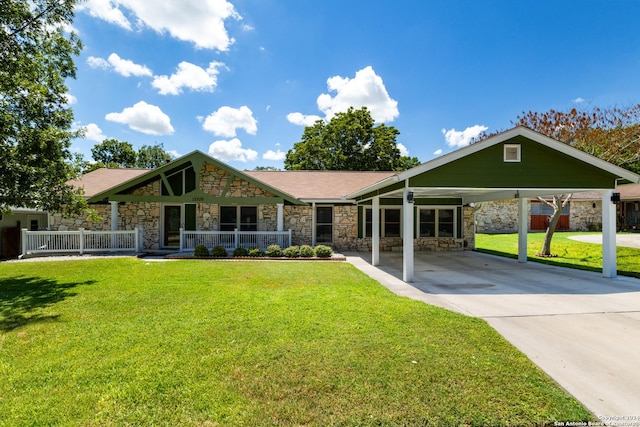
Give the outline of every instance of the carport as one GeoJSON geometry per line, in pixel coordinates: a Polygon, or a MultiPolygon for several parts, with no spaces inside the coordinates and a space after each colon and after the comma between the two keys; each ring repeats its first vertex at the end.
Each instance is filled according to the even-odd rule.
{"type": "MultiPolygon", "coordinates": [[[[483,141],[468,146],[401,173],[396,174],[373,185],[348,195],[346,199],[355,200],[359,205],[371,205],[371,264],[378,265],[380,261],[380,206],[388,202],[402,203],[402,226],[403,280],[410,283],[414,278],[414,240],[420,232],[420,219],[416,219],[416,205],[427,206],[446,200],[463,208],[485,201],[518,199],[518,262],[527,263],[528,200],[535,197],[589,191],[599,191],[602,195],[603,262],[602,273],[604,277],[611,278],[616,277],[616,205],[617,201],[615,189],[619,183],[640,182],[640,176],[522,126],[518,126],[483,141]],[[403,236],[414,236],[410,240],[403,236]]],[[[438,219],[434,219],[433,227],[437,238],[438,219]]],[[[457,228],[456,233],[461,236],[463,226],[457,228]]]]}

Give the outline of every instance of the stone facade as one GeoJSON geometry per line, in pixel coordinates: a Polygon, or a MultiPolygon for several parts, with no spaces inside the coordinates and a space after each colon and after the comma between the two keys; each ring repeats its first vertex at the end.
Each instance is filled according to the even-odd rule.
{"type": "MultiPolygon", "coordinates": [[[[143,231],[143,248],[153,250],[161,249],[163,202],[119,202],[118,207],[118,229],[125,231],[140,227],[143,231]]],[[[205,163],[200,172],[200,188],[205,194],[221,197],[274,197],[271,193],[251,183],[232,176],[228,172],[209,163],[205,163]]],[[[332,246],[337,250],[371,251],[371,238],[358,238],[358,208],[354,203],[332,204],[333,211],[333,239],[332,246]]],[[[415,239],[414,244],[416,250],[447,251],[470,249],[474,248],[473,219],[473,210],[465,206],[464,211],[462,236],[458,238],[423,238],[415,239]]],[[[283,229],[292,229],[292,245],[312,244],[312,228],[313,206],[285,205],[283,209],[283,229]]],[[[111,230],[111,203],[102,203],[89,206],[98,213],[99,219],[94,222],[86,214],[76,218],[64,218],[58,214],[52,216],[51,229],[56,230],[67,230],[83,228],[89,230],[111,230]]],[[[204,231],[220,230],[220,204],[202,203],[187,203],[196,205],[196,229],[204,231]]],[[[258,204],[257,208],[258,220],[258,231],[273,231],[277,230],[278,210],[277,204],[258,204]]],[[[133,196],[161,196],[161,181],[159,179],[127,193],[133,196]]],[[[380,250],[385,251],[397,250],[402,247],[402,237],[389,237],[380,239],[380,250]]]]}

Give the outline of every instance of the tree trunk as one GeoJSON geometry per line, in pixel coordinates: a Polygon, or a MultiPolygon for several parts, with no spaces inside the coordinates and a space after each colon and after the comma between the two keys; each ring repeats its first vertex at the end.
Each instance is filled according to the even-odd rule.
{"type": "Polygon", "coordinates": [[[554,210],[553,214],[549,218],[549,223],[545,235],[542,248],[540,253],[536,254],[537,256],[548,257],[554,256],[551,253],[551,241],[557,225],[563,212],[564,207],[565,207],[572,195],[570,193],[562,203],[564,195],[554,196],[552,201],[548,201],[541,198],[537,198],[541,201],[552,207],[554,210]]]}

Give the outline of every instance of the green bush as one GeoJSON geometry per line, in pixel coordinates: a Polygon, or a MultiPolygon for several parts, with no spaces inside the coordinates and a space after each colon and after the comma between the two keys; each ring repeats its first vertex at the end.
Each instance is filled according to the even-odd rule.
{"type": "Polygon", "coordinates": [[[197,245],[194,249],[194,256],[199,257],[204,257],[209,256],[209,252],[206,246],[204,245],[197,245]]]}
{"type": "Polygon", "coordinates": [[[315,256],[315,254],[314,250],[311,246],[307,245],[301,245],[300,248],[300,257],[307,258],[311,258],[315,256]]]}
{"type": "Polygon", "coordinates": [[[297,246],[288,246],[283,252],[285,257],[290,258],[296,258],[300,256],[300,248],[297,246]]]}
{"type": "Polygon", "coordinates": [[[248,256],[253,257],[263,257],[265,256],[265,252],[261,249],[256,247],[254,248],[249,249],[248,254],[248,256]]]}
{"type": "Polygon", "coordinates": [[[234,257],[243,257],[248,255],[248,250],[243,247],[238,247],[234,249],[233,254],[234,257]]]}
{"type": "Polygon", "coordinates": [[[331,248],[327,246],[323,245],[319,245],[315,247],[315,253],[317,257],[322,258],[330,258],[333,252],[331,248]]]}
{"type": "Polygon", "coordinates": [[[211,249],[211,255],[215,257],[225,257],[227,256],[227,252],[225,248],[223,246],[219,245],[216,246],[211,249]]]}
{"type": "Polygon", "coordinates": [[[279,257],[283,256],[283,252],[281,248],[278,244],[273,244],[269,245],[266,251],[266,255],[270,257],[279,257]]]}

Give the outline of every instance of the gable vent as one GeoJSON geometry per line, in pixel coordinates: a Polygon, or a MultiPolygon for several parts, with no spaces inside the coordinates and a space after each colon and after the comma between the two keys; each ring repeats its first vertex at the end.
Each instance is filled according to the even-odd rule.
{"type": "Polygon", "coordinates": [[[521,146],[518,144],[504,144],[504,162],[521,162],[521,146]]]}

